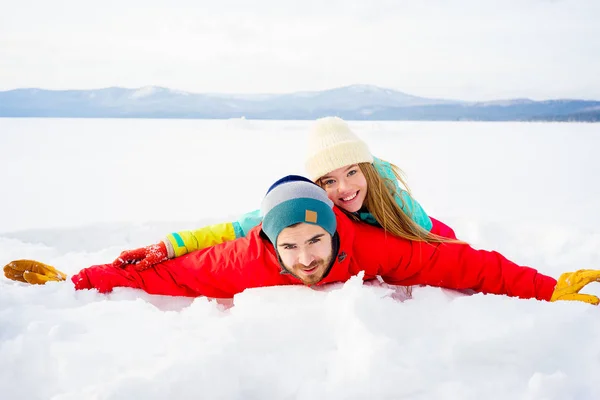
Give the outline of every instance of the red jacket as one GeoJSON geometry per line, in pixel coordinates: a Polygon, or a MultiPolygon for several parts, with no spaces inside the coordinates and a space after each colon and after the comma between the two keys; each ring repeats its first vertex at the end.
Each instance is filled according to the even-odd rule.
{"type": "MultiPolygon", "coordinates": [[[[379,275],[387,283],[401,285],[428,285],[461,290],[471,289],[478,292],[500,294],[525,298],[550,299],[557,281],[528,267],[518,266],[498,253],[475,249],[465,244],[433,244],[403,240],[365,223],[353,222],[335,207],[340,245],[338,255],[329,273],[318,285],[344,281],[364,270],[364,280],[372,279],[379,275]]],[[[148,293],[179,296],[205,296],[217,298],[230,298],[248,288],[282,285],[303,284],[300,280],[288,274],[282,274],[274,248],[268,239],[261,237],[259,226],[249,232],[246,237],[187,254],[158,264],[141,272],[135,271],[132,266],[122,269],[113,267],[109,264],[90,267],[82,270],[71,278],[77,289],[97,289],[101,292],[109,292],[115,287],[129,287],[142,289],[148,293]]]]}
{"type": "Polygon", "coordinates": [[[434,218],[430,217],[430,219],[432,223],[432,227],[429,232],[443,237],[457,240],[456,234],[455,233],[452,228],[438,220],[434,219],[434,218]]]}

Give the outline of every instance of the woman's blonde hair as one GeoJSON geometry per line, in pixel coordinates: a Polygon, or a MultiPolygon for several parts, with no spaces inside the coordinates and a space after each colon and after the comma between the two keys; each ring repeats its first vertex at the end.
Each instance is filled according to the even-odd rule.
{"type": "MultiPolygon", "coordinates": [[[[396,183],[389,179],[382,177],[372,163],[359,163],[358,165],[366,180],[367,184],[367,193],[363,205],[385,231],[390,233],[398,237],[413,241],[422,241],[436,243],[452,242],[453,243],[463,243],[463,242],[443,237],[432,233],[424,229],[413,220],[400,206],[396,200],[404,201],[397,191],[396,183]]],[[[410,191],[403,176],[403,172],[395,165],[390,163],[394,175],[401,187],[404,187],[410,196],[410,191]]],[[[356,221],[362,221],[357,214],[348,212],[342,209],[350,218],[356,221]]],[[[320,179],[316,181],[320,186],[325,187],[320,179]]]]}

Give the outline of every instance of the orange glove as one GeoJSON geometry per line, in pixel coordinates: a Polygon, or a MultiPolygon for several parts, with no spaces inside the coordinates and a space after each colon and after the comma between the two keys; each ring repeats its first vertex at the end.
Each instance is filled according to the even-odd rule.
{"type": "Polygon", "coordinates": [[[128,264],[134,264],[134,268],[139,271],[144,270],[158,263],[168,259],[168,255],[165,243],[161,242],[160,243],[132,250],[123,251],[117,259],[111,264],[115,267],[123,267],[128,264]]]}
{"type": "Polygon", "coordinates": [[[49,281],[62,281],[66,280],[66,274],[49,265],[39,262],[31,260],[17,260],[9,263],[3,268],[5,276],[9,279],[26,283],[35,284],[44,284],[49,281]]]}
{"type": "Polygon", "coordinates": [[[583,287],[592,282],[600,282],[600,270],[579,270],[575,272],[564,273],[560,276],[550,301],[553,302],[559,300],[571,300],[580,301],[595,305],[599,304],[600,300],[597,296],[585,294],[579,294],[579,292],[583,287]]]}

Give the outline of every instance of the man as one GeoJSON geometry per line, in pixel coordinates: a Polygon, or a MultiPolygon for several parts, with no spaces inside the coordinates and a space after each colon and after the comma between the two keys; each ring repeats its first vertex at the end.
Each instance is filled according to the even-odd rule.
{"type": "MultiPolygon", "coordinates": [[[[592,281],[600,281],[600,270],[584,270],[563,274],[558,281],[533,269],[516,265],[498,253],[474,249],[463,243],[431,243],[407,241],[389,234],[379,228],[352,221],[334,206],[323,190],[308,179],[293,175],[282,178],[271,186],[261,204],[262,225],[254,229],[245,237],[159,263],[139,272],[132,264],[119,269],[110,264],[88,267],[71,277],[76,289],[96,289],[102,292],[109,292],[115,287],[127,287],[138,288],[152,294],[230,298],[248,288],[294,284],[317,285],[344,281],[364,270],[364,279],[373,279],[378,275],[388,284],[409,285],[421,284],[463,290],[469,289],[480,292],[551,301],[562,300],[577,300],[597,305],[600,301],[596,296],[579,294],[579,290],[592,281]]],[[[33,283],[65,280],[66,276],[52,267],[35,261],[19,260],[4,266],[5,275],[10,279],[33,283]]]]}

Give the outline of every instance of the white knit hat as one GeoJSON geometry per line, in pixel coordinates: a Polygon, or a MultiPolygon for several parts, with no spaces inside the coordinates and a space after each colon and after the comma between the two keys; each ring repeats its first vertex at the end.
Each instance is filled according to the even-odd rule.
{"type": "Polygon", "coordinates": [[[336,169],[349,165],[365,162],[372,163],[373,158],[365,142],[358,138],[350,129],[347,123],[339,117],[324,117],[316,120],[309,134],[308,143],[308,149],[305,166],[309,176],[314,182],[326,174],[336,169]]]}

